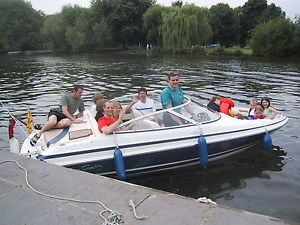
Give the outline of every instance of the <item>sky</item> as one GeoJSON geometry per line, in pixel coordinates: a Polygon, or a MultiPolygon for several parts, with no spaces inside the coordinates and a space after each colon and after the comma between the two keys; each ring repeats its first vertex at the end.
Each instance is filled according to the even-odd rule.
{"type": "MultiPolygon", "coordinates": [[[[50,14],[57,13],[61,11],[62,6],[69,4],[73,5],[76,4],[82,7],[90,7],[91,0],[25,0],[31,3],[34,9],[43,11],[46,14],[50,14]]],[[[267,0],[268,4],[274,3],[277,6],[281,7],[282,10],[286,12],[286,16],[292,19],[296,16],[300,16],[300,0],[267,0]]],[[[242,6],[248,0],[220,0],[222,1],[216,0],[182,0],[184,4],[186,3],[190,4],[193,3],[198,6],[202,7],[206,7],[210,8],[213,5],[220,3],[227,3],[230,7],[234,8],[238,6],[242,6]]],[[[166,6],[170,6],[175,0],[156,0],[157,4],[166,6]]]]}

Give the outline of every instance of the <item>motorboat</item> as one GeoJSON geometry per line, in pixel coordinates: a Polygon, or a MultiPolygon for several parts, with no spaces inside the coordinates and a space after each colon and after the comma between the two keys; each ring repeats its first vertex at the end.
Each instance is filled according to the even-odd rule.
{"type": "MultiPolygon", "coordinates": [[[[62,166],[100,174],[113,176],[126,173],[128,175],[175,168],[197,164],[202,164],[207,166],[207,162],[223,158],[250,148],[260,142],[263,137],[279,129],[287,123],[288,119],[284,114],[280,113],[273,119],[242,120],[210,110],[205,106],[185,96],[185,103],[176,107],[165,109],[161,109],[160,96],[159,92],[149,92],[148,96],[152,98],[158,111],[145,115],[135,109],[126,115],[126,119],[113,134],[104,134],[99,131],[95,116],[90,110],[86,110],[81,118],[85,123],[72,125],[63,129],[51,129],[43,134],[35,146],[30,145],[30,140],[37,131],[33,131],[24,141],[19,154],[34,158],[45,162],[62,166]],[[190,116],[192,111],[195,116],[190,116]],[[129,126],[133,128],[127,130],[129,126]]],[[[124,106],[130,103],[133,94],[113,99],[124,106]]]]}

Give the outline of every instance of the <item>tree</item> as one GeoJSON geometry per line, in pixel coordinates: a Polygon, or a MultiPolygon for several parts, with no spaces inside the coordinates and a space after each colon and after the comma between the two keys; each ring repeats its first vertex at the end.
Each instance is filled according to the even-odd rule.
{"type": "Polygon", "coordinates": [[[241,29],[240,36],[240,44],[241,46],[245,46],[248,40],[250,39],[251,35],[251,31],[255,26],[259,24],[260,18],[263,13],[267,8],[267,0],[248,0],[242,7],[242,9],[240,17],[240,25],[241,29]]]}
{"type": "Polygon", "coordinates": [[[295,53],[295,48],[294,50],[295,45],[294,41],[295,33],[295,26],[290,20],[280,17],[275,18],[275,19],[263,24],[258,25],[253,32],[252,38],[250,41],[250,46],[253,50],[253,54],[257,55],[274,56],[289,56],[295,53]]]}
{"type": "Polygon", "coordinates": [[[0,28],[1,32],[0,41],[0,46],[1,46],[9,50],[28,50],[32,49],[39,48],[42,43],[41,32],[40,32],[43,25],[44,18],[44,14],[40,11],[36,11],[32,8],[31,4],[22,0],[0,0],[0,28]]]}
{"type": "Polygon", "coordinates": [[[74,5],[67,5],[62,8],[62,12],[57,14],[51,15],[46,18],[43,29],[43,33],[48,44],[49,48],[57,51],[76,52],[89,51],[94,50],[96,43],[95,37],[94,36],[92,23],[91,19],[91,10],[74,5]]]}
{"type": "Polygon", "coordinates": [[[151,7],[144,13],[143,18],[143,27],[147,35],[147,40],[148,42],[158,46],[162,46],[162,36],[161,32],[162,26],[163,21],[162,16],[163,13],[168,11],[169,9],[170,8],[159,5],[155,5],[151,7]]]}
{"type": "Polygon", "coordinates": [[[98,24],[105,22],[110,29],[113,40],[116,46],[122,45],[120,46],[126,47],[129,45],[137,44],[142,41],[145,41],[146,36],[142,29],[143,22],[142,17],[144,13],[148,10],[148,8],[154,4],[154,0],[93,0],[91,3],[91,8],[93,12],[94,24],[98,24]]]}
{"type": "Polygon", "coordinates": [[[93,25],[93,30],[95,38],[96,45],[96,49],[99,50],[100,50],[108,46],[113,46],[114,41],[113,43],[112,33],[111,29],[105,19],[103,19],[98,23],[93,25]]]}
{"type": "Polygon", "coordinates": [[[219,43],[227,47],[231,46],[237,43],[239,39],[239,20],[238,16],[234,11],[232,8],[230,8],[228,4],[220,3],[210,8],[210,19],[209,21],[213,31],[213,35],[212,40],[215,43],[219,43]]]}
{"type": "Polygon", "coordinates": [[[264,23],[269,21],[270,20],[274,19],[278,17],[285,17],[285,13],[282,11],[280,7],[278,7],[273,3],[269,5],[268,5],[266,9],[265,9],[260,17],[259,22],[260,23],[264,23]]]}
{"type": "Polygon", "coordinates": [[[56,14],[47,16],[45,21],[44,24],[42,32],[45,39],[49,48],[55,51],[70,51],[71,47],[67,41],[65,36],[67,28],[65,25],[62,14],[60,13],[56,14]]]}
{"type": "Polygon", "coordinates": [[[248,0],[242,7],[242,9],[240,15],[240,45],[244,47],[247,43],[247,41],[251,38],[252,30],[253,28],[259,24],[268,22],[268,21],[278,17],[285,17],[285,13],[283,12],[282,11],[280,7],[278,7],[273,3],[269,5],[267,4],[267,0],[248,0]]]}
{"type": "Polygon", "coordinates": [[[171,6],[174,7],[182,7],[183,6],[183,2],[180,0],[176,0],[178,1],[172,2],[171,6]]]}
{"type": "Polygon", "coordinates": [[[211,37],[212,32],[209,24],[208,23],[208,8],[201,8],[194,5],[186,5],[181,8],[176,7],[172,7],[170,11],[163,13],[163,23],[161,31],[162,35],[163,45],[166,50],[172,51],[181,50],[196,44],[204,44],[208,42],[211,37]]]}
{"type": "Polygon", "coordinates": [[[73,11],[77,12],[76,17],[72,17],[74,18],[74,23],[73,23],[67,27],[66,34],[66,39],[69,44],[72,47],[72,51],[75,52],[89,51],[94,50],[96,43],[95,44],[96,41],[94,36],[94,32],[91,19],[91,10],[89,9],[84,8],[80,8],[73,11]]]}
{"type": "Polygon", "coordinates": [[[293,46],[293,50],[295,54],[296,55],[300,56],[300,50],[299,52],[300,46],[300,16],[296,17],[295,18],[295,30],[294,35],[293,46]]]}

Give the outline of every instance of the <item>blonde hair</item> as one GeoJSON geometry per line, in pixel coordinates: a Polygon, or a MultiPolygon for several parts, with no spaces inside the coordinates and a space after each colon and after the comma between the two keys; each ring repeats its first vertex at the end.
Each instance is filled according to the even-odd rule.
{"type": "Polygon", "coordinates": [[[264,110],[264,108],[260,105],[256,105],[255,108],[255,112],[258,111],[263,112],[264,110]]]}
{"type": "Polygon", "coordinates": [[[250,103],[251,105],[251,103],[255,105],[257,105],[257,100],[255,99],[253,99],[249,101],[250,103]]]}
{"type": "Polygon", "coordinates": [[[114,107],[120,107],[120,109],[122,109],[122,105],[118,102],[112,102],[114,103],[114,107]]]}

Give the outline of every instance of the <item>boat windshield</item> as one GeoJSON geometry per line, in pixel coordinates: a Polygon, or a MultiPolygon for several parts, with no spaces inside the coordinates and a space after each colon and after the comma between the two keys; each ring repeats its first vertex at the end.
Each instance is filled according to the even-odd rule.
{"type": "MultiPolygon", "coordinates": [[[[187,126],[199,123],[208,123],[217,120],[220,116],[220,115],[209,110],[204,106],[192,101],[186,97],[185,103],[179,106],[167,109],[162,109],[159,93],[155,92],[147,95],[153,100],[156,107],[157,111],[150,114],[145,115],[139,111],[135,109],[132,110],[129,117],[128,116],[129,120],[119,126],[119,131],[123,131],[132,130],[136,131],[141,130],[166,128],[170,127],[187,126]]],[[[130,101],[117,98],[116,100],[120,102],[124,106],[128,105],[130,101]]]]}

